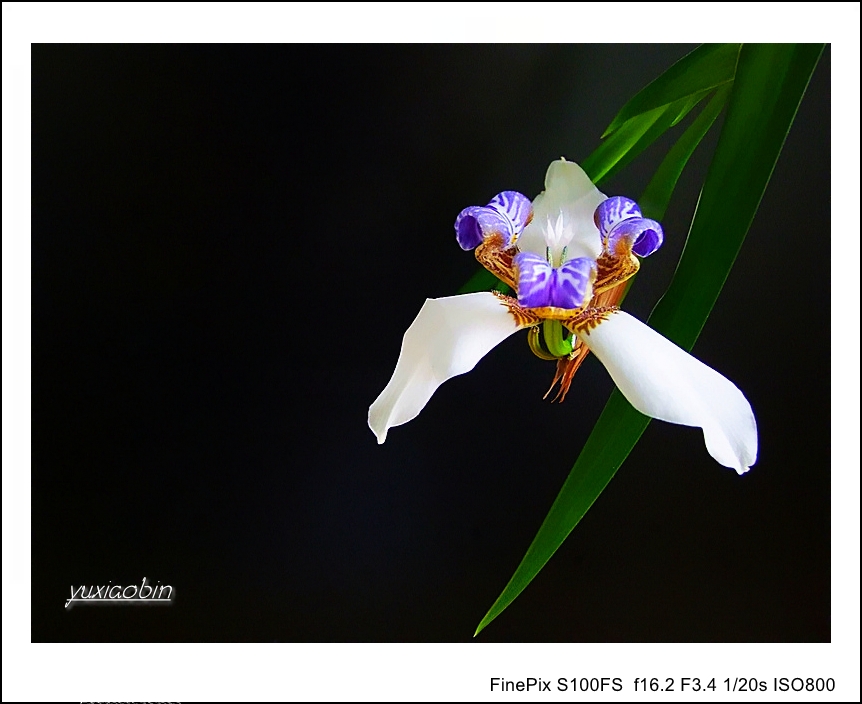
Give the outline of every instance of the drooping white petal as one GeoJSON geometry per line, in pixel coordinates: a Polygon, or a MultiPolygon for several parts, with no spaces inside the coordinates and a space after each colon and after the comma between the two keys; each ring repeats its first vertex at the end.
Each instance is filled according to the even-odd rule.
{"type": "Polygon", "coordinates": [[[579,333],[580,337],[604,365],[622,393],[637,410],[653,418],[703,429],[707,450],[716,461],[743,474],[755,463],[757,454],[757,429],[752,409],[740,390],[731,382],[635,318],[618,310],[589,332],[579,333]]]}
{"type": "Polygon", "coordinates": [[[484,355],[520,328],[501,300],[489,292],[481,292],[435,299],[427,299],[416,318],[405,333],[399,358],[393,375],[385,389],[369,408],[368,423],[381,444],[385,441],[388,429],[407,422],[416,417],[439,386],[451,377],[469,372],[484,355]]]}
{"type": "Polygon", "coordinates": [[[601,238],[593,218],[596,207],[607,198],[593,184],[586,173],[577,164],[562,159],[550,163],[545,180],[545,190],[533,200],[533,219],[520,236],[518,244],[520,250],[534,253],[544,257],[546,249],[550,247],[554,265],[559,265],[571,259],[582,257],[597,258],[601,252],[601,238]],[[564,247],[567,255],[562,257],[564,247]]]}

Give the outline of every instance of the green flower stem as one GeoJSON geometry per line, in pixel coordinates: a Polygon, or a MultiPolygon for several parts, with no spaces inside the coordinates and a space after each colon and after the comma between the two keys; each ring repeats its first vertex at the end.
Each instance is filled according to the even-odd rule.
{"type": "Polygon", "coordinates": [[[562,324],[556,320],[545,320],[543,323],[543,330],[545,342],[550,353],[557,357],[563,357],[569,355],[572,351],[572,337],[564,338],[562,324]]]}

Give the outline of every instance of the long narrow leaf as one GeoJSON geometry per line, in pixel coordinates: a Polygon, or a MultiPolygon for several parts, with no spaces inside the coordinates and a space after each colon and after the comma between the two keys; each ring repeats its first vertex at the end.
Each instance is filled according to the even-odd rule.
{"type": "Polygon", "coordinates": [[[667,106],[662,106],[655,109],[636,116],[630,120],[612,135],[601,143],[597,149],[584,159],[581,165],[594,183],[599,183],[615,164],[634,148],[659,120],[667,110],[667,106]]]}
{"type": "Polygon", "coordinates": [[[692,348],[723,286],[756,212],[814,68],[823,50],[824,44],[783,45],[744,45],[741,55],[736,79],[745,78],[741,84],[735,84],[729,100],[728,112],[719,143],[708,172],[682,257],[668,290],[649,317],[652,326],[686,349],[692,348]]]}
{"type": "MultiPolygon", "coordinates": [[[[649,319],[652,326],[683,347],[691,350],[716,300],[753,219],[799,105],[824,45],[746,45],[740,53],[739,63],[729,103],[727,116],[702,192],[680,263],[670,287],[649,319]]],[[[515,574],[479,625],[477,634],[516,598],[543,567],[600,494],[630,452],[650,421],[637,411],[615,389],[584,448],[515,574]]]]}
{"type": "Polygon", "coordinates": [[[608,179],[633,160],[671,127],[676,124],[708,94],[704,91],[691,96],[687,96],[662,107],[634,117],[601,144],[581,165],[594,183],[599,184],[608,179]]]}
{"type": "Polygon", "coordinates": [[[710,91],[733,80],[740,48],[740,44],[708,44],[699,47],[681,59],[632,98],[619,112],[605,132],[603,138],[611,134],[633,117],[702,91],[710,91]]]}
{"type": "MultiPolygon", "coordinates": [[[[713,124],[727,101],[732,85],[725,85],[719,89],[701,113],[671,148],[638,201],[644,216],[657,220],[662,220],[681,174],[693,153],[713,124]]],[[[621,306],[637,277],[635,276],[626,281],[625,290],[618,303],[621,306]]]]}
{"type": "Polygon", "coordinates": [[[666,210],[681,174],[695,150],[714,123],[726,103],[732,85],[726,85],[719,89],[703,110],[669,151],[641,196],[639,203],[645,216],[657,220],[663,219],[666,210]]]}

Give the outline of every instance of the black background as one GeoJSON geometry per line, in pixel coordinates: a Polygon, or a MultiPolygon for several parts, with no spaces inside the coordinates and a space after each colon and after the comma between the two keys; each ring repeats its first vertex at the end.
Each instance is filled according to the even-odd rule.
{"type": "MultiPolygon", "coordinates": [[[[613,383],[595,358],[586,360],[564,405],[541,401],[554,369],[531,355],[521,334],[508,339],[469,373],[442,386],[422,413],[379,446],[366,425],[367,409],[394,369],[401,337],[425,298],[453,294],[477,267],[456,245],[452,225],[457,212],[509,188],[536,195],[550,160],[585,158],[622,104],[692,46],[38,46],[32,50],[32,637],[33,641],[467,641],[519,563],[608,397],[613,383]],[[62,607],[72,585],[139,582],[144,577],[173,585],[178,593],[172,607],[62,607]]],[[[828,641],[830,637],[829,198],[830,65],[828,48],[819,64],[745,245],[694,353],[744,390],[758,417],[761,453],[753,471],[741,478],[708,457],[700,430],[654,422],[602,496],[534,582],[477,641],[828,641]]],[[[697,152],[665,217],[666,247],[645,262],[625,308],[644,320],[671,278],[718,131],[697,152]]],[[[673,137],[668,135],[602,190],[638,196],[673,137]]]]}

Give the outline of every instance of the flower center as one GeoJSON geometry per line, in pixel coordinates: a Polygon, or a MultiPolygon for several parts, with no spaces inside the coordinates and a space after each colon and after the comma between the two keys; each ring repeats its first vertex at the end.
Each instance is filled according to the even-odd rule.
{"type": "Polygon", "coordinates": [[[561,210],[554,221],[549,215],[542,226],[542,232],[546,245],[546,257],[549,264],[554,267],[560,267],[565,263],[568,247],[575,235],[575,230],[572,226],[570,219],[566,217],[561,210]]]}
{"type": "Polygon", "coordinates": [[[562,266],[565,261],[566,256],[568,247],[566,246],[562,247],[561,256],[555,261],[551,251],[551,247],[549,245],[546,249],[546,258],[549,264],[554,268],[558,268],[562,266]]]}

